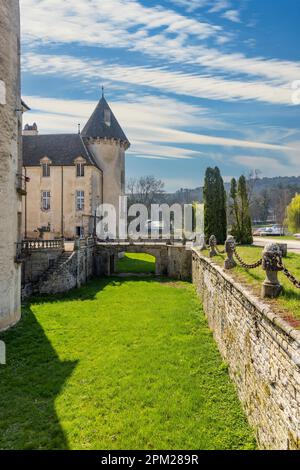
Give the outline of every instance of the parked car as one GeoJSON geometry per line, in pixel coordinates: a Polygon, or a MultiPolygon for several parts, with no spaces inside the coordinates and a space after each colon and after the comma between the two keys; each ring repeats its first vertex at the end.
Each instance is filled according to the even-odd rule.
{"type": "Polygon", "coordinates": [[[296,239],[300,239],[300,233],[295,234],[293,235],[296,239]]]}
{"type": "Polygon", "coordinates": [[[256,230],[253,233],[254,236],[283,236],[284,234],[284,228],[280,225],[272,225],[274,226],[267,227],[263,227],[256,230]]]}

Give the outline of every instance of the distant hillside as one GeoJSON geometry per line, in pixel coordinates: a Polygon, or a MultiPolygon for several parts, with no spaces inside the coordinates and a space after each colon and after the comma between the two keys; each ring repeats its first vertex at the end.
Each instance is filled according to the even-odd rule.
{"type": "MultiPolygon", "coordinates": [[[[254,190],[254,194],[259,194],[264,191],[276,190],[278,188],[289,188],[294,191],[300,193],[300,176],[296,177],[285,177],[261,178],[257,180],[254,190]]],[[[165,196],[168,201],[188,204],[194,201],[203,202],[203,187],[199,187],[194,189],[189,189],[187,188],[178,190],[174,193],[166,193],[165,196]]],[[[226,191],[228,192],[230,188],[230,183],[226,183],[225,186],[226,191]]]]}

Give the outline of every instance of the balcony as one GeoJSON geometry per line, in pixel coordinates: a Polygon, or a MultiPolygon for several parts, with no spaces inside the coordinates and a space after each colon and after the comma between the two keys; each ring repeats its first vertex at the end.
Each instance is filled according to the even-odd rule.
{"type": "Polygon", "coordinates": [[[26,187],[27,183],[30,182],[30,178],[18,173],[16,176],[16,189],[19,195],[24,196],[27,194],[26,187]]]}

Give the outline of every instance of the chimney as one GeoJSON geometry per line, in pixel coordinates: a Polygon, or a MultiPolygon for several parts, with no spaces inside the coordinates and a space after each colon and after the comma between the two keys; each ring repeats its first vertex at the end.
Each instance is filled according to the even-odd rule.
{"type": "Polygon", "coordinates": [[[23,136],[35,136],[39,134],[37,124],[35,123],[33,123],[33,125],[26,124],[23,131],[23,136]]]}

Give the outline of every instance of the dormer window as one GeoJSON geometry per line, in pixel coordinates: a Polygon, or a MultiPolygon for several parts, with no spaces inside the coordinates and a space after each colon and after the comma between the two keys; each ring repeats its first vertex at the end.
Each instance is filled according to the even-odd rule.
{"type": "Polygon", "coordinates": [[[42,163],[42,175],[44,178],[49,177],[50,177],[50,164],[45,162],[46,163],[42,163]]]}
{"type": "Polygon", "coordinates": [[[105,109],[107,110],[104,110],[104,121],[106,125],[110,127],[111,125],[111,113],[109,109],[105,109]]]}
{"type": "Polygon", "coordinates": [[[79,177],[84,177],[85,175],[85,167],[84,163],[77,163],[76,166],[76,176],[79,177]]]}

